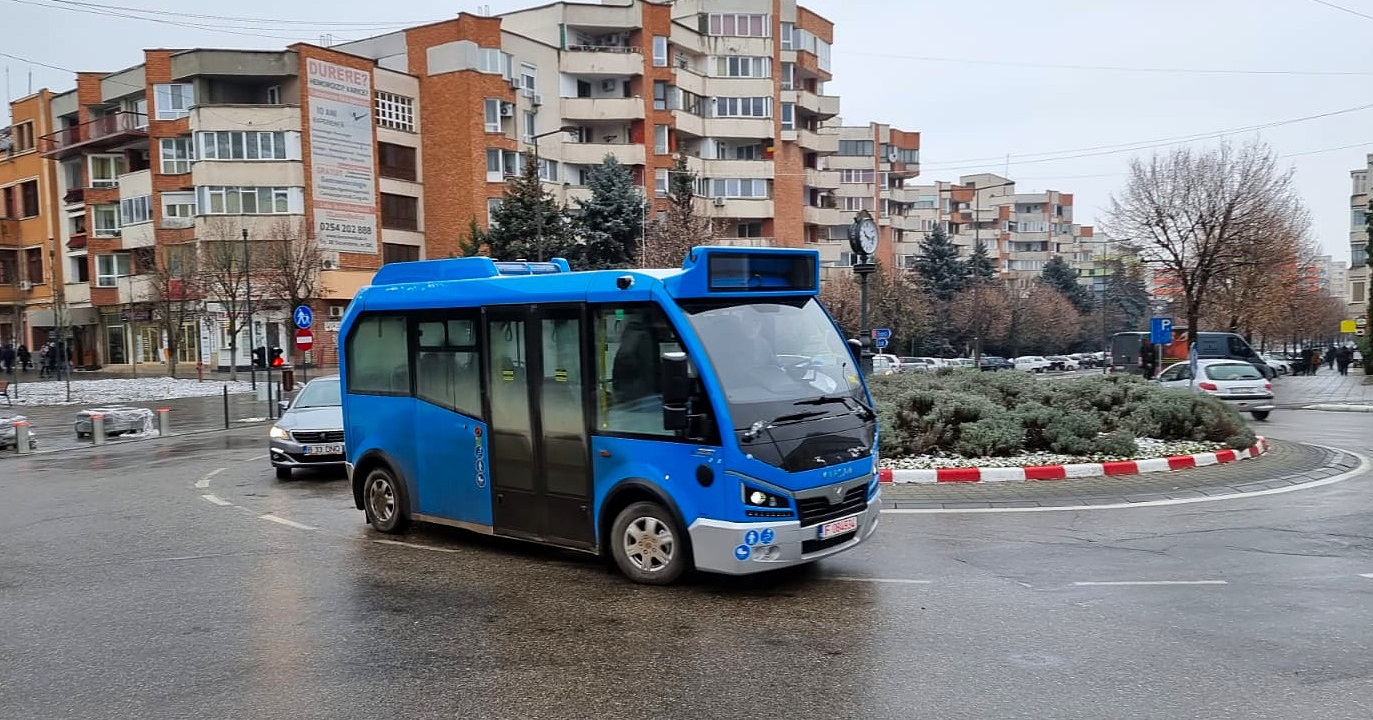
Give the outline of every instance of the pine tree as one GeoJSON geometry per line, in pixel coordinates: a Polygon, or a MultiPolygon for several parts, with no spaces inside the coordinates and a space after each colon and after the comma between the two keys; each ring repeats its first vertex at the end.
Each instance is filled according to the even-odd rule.
{"type": "Polygon", "coordinates": [[[1108,264],[1110,274],[1104,292],[1102,302],[1102,311],[1106,316],[1104,320],[1106,326],[1105,331],[1108,335],[1117,332],[1135,331],[1141,329],[1149,311],[1150,296],[1139,262],[1126,263],[1114,258],[1108,264]]]}
{"type": "Polygon", "coordinates": [[[542,188],[534,162],[526,162],[521,174],[508,182],[501,204],[491,211],[491,227],[486,235],[491,258],[498,260],[545,260],[555,257],[565,257],[576,249],[566,211],[559,207],[552,196],[542,188]]]}
{"type": "Polygon", "coordinates": [[[600,166],[591,170],[587,184],[591,191],[591,199],[576,201],[580,212],[576,225],[581,239],[578,269],[604,269],[628,267],[639,251],[645,222],[645,199],[633,181],[632,173],[612,155],[607,155],[600,166]]]}
{"type": "Polygon", "coordinates": [[[997,281],[998,276],[990,258],[985,244],[979,240],[975,245],[972,253],[966,262],[970,281],[974,283],[989,284],[997,281]]]}
{"type": "Polygon", "coordinates": [[[1087,289],[1078,283],[1079,272],[1074,269],[1059,255],[1055,255],[1046,264],[1042,271],[1041,279],[1045,284],[1059,292],[1067,298],[1080,313],[1090,312],[1094,303],[1087,289]]]}
{"type": "Polygon", "coordinates": [[[921,279],[922,288],[936,300],[946,303],[968,285],[969,273],[967,264],[957,258],[958,250],[941,226],[936,226],[931,234],[927,235],[921,242],[921,252],[916,262],[916,269],[921,279]]]}
{"type": "Polygon", "coordinates": [[[483,248],[487,243],[487,234],[480,226],[475,216],[470,218],[467,233],[458,238],[457,250],[449,257],[470,257],[480,255],[483,248]]]}
{"type": "Polygon", "coordinates": [[[711,244],[711,219],[696,214],[694,201],[697,176],[689,170],[684,157],[678,156],[668,184],[668,202],[666,210],[655,214],[654,219],[649,222],[646,238],[638,259],[639,266],[649,268],[675,268],[681,266],[685,257],[694,246],[711,244]]]}

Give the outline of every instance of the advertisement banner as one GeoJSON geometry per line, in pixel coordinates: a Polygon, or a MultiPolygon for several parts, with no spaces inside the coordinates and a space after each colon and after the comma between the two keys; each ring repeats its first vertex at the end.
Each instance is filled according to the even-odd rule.
{"type": "Polygon", "coordinates": [[[306,71],[310,136],[311,188],[315,231],[319,247],[326,251],[374,254],[378,252],[371,79],[370,73],[315,59],[307,59],[306,71]]]}

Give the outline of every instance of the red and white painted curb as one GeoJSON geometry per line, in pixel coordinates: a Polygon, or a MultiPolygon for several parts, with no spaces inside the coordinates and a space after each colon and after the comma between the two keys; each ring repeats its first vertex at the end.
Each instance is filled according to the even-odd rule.
{"type": "Polygon", "coordinates": [[[1129,461],[1021,467],[991,468],[898,469],[884,468],[879,470],[880,483],[964,483],[1051,480],[1163,472],[1228,463],[1261,455],[1269,449],[1266,438],[1258,437],[1256,444],[1247,449],[1210,452],[1168,457],[1129,461]]]}

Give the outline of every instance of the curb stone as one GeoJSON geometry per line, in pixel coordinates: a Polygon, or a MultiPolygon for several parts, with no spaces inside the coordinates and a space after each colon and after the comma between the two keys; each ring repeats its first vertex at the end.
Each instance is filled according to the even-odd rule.
{"type": "Polygon", "coordinates": [[[1230,450],[1130,461],[1002,468],[953,468],[910,470],[884,468],[879,471],[879,481],[884,484],[971,483],[1048,480],[1165,472],[1228,463],[1259,456],[1269,449],[1267,438],[1259,437],[1255,445],[1242,450],[1230,450]]]}
{"type": "Polygon", "coordinates": [[[1373,413],[1373,405],[1349,404],[1317,404],[1304,406],[1300,409],[1307,410],[1333,412],[1350,412],[1373,413]]]}

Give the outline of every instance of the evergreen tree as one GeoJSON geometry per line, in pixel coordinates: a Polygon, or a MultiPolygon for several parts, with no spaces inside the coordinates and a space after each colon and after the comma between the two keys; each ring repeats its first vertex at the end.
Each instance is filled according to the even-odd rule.
{"type": "Polygon", "coordinates": [[[667,209],[657,212],[647,228],[647,236],[638,259],[639,266],[649,268],[675,268],[681,266],[685,257],[694,246],[711,244],[712,224],[710,219],[696,214],[694,201],[697,176],[688,169],[685,157],[677,156],[674,169],[669,176],[667,209]]]}
{"type": "Polygon", "coordinates": [[[922,288],[933,298],[942,303],[947,303],[961,290],[968,286],[969,272],[967,264],[957,258],[958,250],[941,226],[936,226],[931,234],[927,235],[921,242],[921,252],[916,262],[916,269],[920,277],[922,288]]]}
{"type": "Polygon", "coordinates": [[[990,258],[985,244],[979,240],[976,244],[972,253],[966,262],[970,281],[976,284],[989,284],[997,281],[998,276],[990,258]]]}
{"type": "Polygon", "coordinates": [[[587,184],[591,191],[590,200],[577,200],[579,212],[577,227],[581,240],[578,269],[604,269],[628,267],[639,252],[645,221],[645,199],[633,181],[632,173],[612,155],[607,155],[600,166],[591,170],[587,184]]]}
{"type": "Polygon", "coordinates": [[[534,162],[526,162],[520,175],[508,182],[501,204],[492,211],[491,226],[486,236],[491,258],[498,260],[511,260],[522,259],[534,261],[566,256],[576,248],[565,209],[559,207],[552,196],[542,188],[534,162]]]}
{"type": "Polygon", "coordinates": [[[1102,311],[1105,315],[1104,321],[1106,334],[1140,330],[1149,312],[1150,295],[1143,274],[1140,263],[1136,262],[1128,264],[1114,258],[1108,265],[1111,272],[1106,285],[1102,301],[1102,311]]]}
{"type": "Polygon", "coordinates": [[[1091,296],[1087,289],[1078,283],[1079,272],[1074,269],[1059,255],[1055,255],[1046,264],[1042,271],[1041,278],[1042,282],[1064,295],[1080,313],[1090,312],[1094,303],[1091,296]]]}
{"type": "Polygon", "coordinates": [[[480,226],[475,216],[470,218],[467,233],[459,237],[456,252],[451,254],[450,257],[470,257],[480,255],[483,248],[487,242],[487,234],[480,226]]]}

